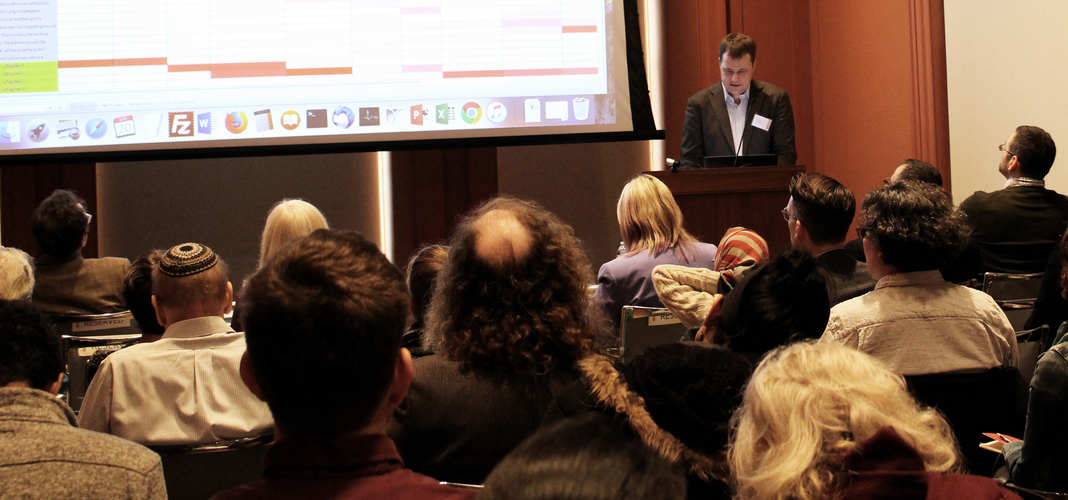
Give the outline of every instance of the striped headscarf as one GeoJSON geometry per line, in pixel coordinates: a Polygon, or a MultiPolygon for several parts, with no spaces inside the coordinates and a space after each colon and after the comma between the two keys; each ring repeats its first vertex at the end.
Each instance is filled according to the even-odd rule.
{"type": "MultiPolygon", "coordinates": [[[[755,266],[766,262],[770,256],[767,242],[757,233],[749,229],[741,227],[734,227],[727,230],[720,242],[712,270],[721,272],[720,281],[725,282],[733,289],[743,273],[755,266]]],[[[712,330],[722,307],[724,295],[716,294],[713,299],[712,305],[702,327],[699,331],[696,338],[700,340],[710,340],[705,338],[712,330]]]]}

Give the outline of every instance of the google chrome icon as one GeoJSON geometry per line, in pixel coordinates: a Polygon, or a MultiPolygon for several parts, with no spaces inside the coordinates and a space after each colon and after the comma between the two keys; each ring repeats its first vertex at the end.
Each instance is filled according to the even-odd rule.
{"type": "Polygon", "coordinates": [[[225,125],[228,131],[235,134],[240,134],[246,129],[248,122],[246,115],[241,111],[235,111],[227,114],[225,118],[225,125]]]}
{"type": "Polygon", "coordinates": [[[462,109],[462,118],[466,123],[471,124],[479,122],[482,117],[482,109],[476,102],[467,102],[462,109]]]}

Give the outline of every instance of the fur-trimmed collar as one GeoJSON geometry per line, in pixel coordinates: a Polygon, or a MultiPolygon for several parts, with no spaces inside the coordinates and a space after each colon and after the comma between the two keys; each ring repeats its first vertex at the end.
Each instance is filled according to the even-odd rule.
{"type": "Polygon", "coordinates": [[[611,359],[601,355],[594,355],[579,361],[579,367],[589,382],[593,394],[602,405],[626,416],[630,425],[641,438],[644,443],[670,462],[686,467],[689,472],[707,482],[714,480],[726,482],[729,476],[725,458],[722,453],[717,456],[707,456],[690,449],[680,440],[657,425],[646,409],[644,399],[638,394],[631,391],[623,377],[615,368],[611,359]]]}

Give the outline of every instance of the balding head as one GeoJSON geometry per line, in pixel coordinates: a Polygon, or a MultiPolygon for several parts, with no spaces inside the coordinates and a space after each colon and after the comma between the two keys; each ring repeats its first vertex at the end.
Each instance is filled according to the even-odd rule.
{"type": "Polygon", "coordinates": [[[534,239],[530,231],[517,217],[513,211],[505,209],[494,209],[484,214],[473,223],[472,228],[475,239],[475,253],[478,258],[493,268],[500,270],[517,266],[528,258],[534,243],[534,239]]]}
{"type": "Polygon", "coordinates": [[[592,306],[586,296],[586,284],[594,281],[591,269],[571,228],[557,217],[534,202],[503,197],[487,202],[461,221],[452,235],[448,260],[438,277],[427,318],[427,341],[434,350],[459,363],[462,371],[473,370],[492,376],[545,376],[557,368],[571,369],[576,361],[589,353],[602,325],[603,313],[599,306],[592,306]]]}

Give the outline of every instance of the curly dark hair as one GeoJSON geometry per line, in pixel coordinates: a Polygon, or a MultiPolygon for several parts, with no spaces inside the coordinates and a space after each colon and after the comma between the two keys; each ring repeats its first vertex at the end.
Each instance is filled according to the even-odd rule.
{"type": "Polygon", "coordinates": [[[506,377],[517,375],[547,376],[557,370],[572,370],[577,361],[592,351],[607,325],[603,312],[586,297],[587,283],[594,283],[591,268],[571,228],[537,203],[501,196],[478,207],[459,224],[448,244],[451,248],[447,264],[439,275],[427,319],[429,339],[440,339],[440,350],[448,359],[460,362],[460,371],[506,377]]]}
{"type": "Polygon", "coordinates": [[[3,326],[3,331],[0,337],[0,387],[16,382],[25,382],[31,388],[46,390],[64,370],[65,365],[63,355],[61,337],[54,331],[50,322],[29,301],[21,300],[12,301],[0,300],[0,322],[3,326]]]}
{"type": "Polygon", "coordinates": [[[937,269],[958,255],[966,243],[970,233],[966,220],[966,215],[954,206],[948,193],[941,188],[927,183],[899,182],[868,193],[862,203],[863,213],[857,231],[868,239],[872,239],[882,255],[883,261],[900,272],[907,272],[937,269]]]}
{"type": "Polygon", "coordinates": [[[798,249],[788,249],[775,258],[746,273],[731,293],[726,296],[718,319],[718,334],[727,339],[732,350],[743,353],[762,354],[782,345],[798,340],[819,338],[826,328],[831,306],[827,290],[827,279],[821,272],[816,261],[809,252],[798,249]]]}
{"type": "Polygon", "coordinates": [[[86,216],[85,201],[69,190],[57,189],[38,206],[33,213],[31,221],[31,231],[43,254],[58,258],[63,258],[81,249],[83,237],[87,234],[89,221],[86,216]]]}

